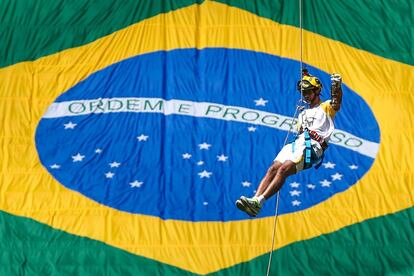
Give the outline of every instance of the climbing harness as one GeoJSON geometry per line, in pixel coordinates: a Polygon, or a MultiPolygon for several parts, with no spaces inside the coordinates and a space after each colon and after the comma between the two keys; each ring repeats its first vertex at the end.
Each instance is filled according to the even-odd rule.
{"type": "MultiPolygon", "coordinates": [[[[308,169],[312,167],[314,164],[314,168],[317,169],[319,168],[322,162],[324,157],[324,153],[322,153],[321,157],[318,157],[315,151],[312,146],[311,141],[311,140],[315,140],[316,141],[320,144],[323,151],[324,152],[328,146],[326,142],[314,131],[307,129],[306,129],[301,133],[303,133],[305,142],[304,159],[304,169],[308,169]]],[[[295,150],[296,144],[296,140],[299,135],[299,133],[291,143],[292,147],[292,154],[295,150]]]]}
{"type": "MultiPolygon", "coordinates": [[[[307,129],[305,129],[303,133],[304,135],[305,142],[304,163],[304,169],[308,169],[312,167],[314,165],[314,169],[318,169],[322,163],[324,157],[324,153],[322,153],[321,157],[318,157],[315,151],[312,146],[311,141],[312,139],[318,142],[321,146],[323,150],[324,151],[327,147],[327,143],[314,131],[307,129]]],[[[292,152],[294,151],[295,143],[296,142],[292,142],[292,152]]]]}

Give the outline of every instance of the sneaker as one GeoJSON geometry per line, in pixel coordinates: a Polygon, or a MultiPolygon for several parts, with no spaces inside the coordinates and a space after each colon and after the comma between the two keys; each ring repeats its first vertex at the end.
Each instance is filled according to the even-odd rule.
{"type": "Polygon", "coordinates": [[[259,201],[255,198],[249,198],[242,196],[241,196],[239,200],[236,201],[236,206],[242,211],[246,213],[250,216],[252,217],[256,217],[260,211],[262,206],[260,205],[259,201]]]}

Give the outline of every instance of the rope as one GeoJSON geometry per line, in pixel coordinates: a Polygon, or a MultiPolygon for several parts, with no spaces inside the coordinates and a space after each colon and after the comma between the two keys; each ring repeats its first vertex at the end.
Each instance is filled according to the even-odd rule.
{"type": "MultiPolygon", "coordinates": [[[[275,240],[277,228],[277,224],[278,212],[280,196],[280,189],[277,193],[275,210],[273,230],[272,239],[272,243],[270,252],[266,276],[270,276],[270,270],[275,240]]],[[[300,80],[302,79],[303,65],[303,44],[302,11],[302,0],[298,0],[299,2],[299,17],[300,39],[300,80]]],[[[283,146],[285,146],[292,129],[292,124],[291,124],[288,132],[285,138],[283,146]]],[[[302,107],[301,105],[297,105],[293,118],[296,118],[299,109],[300,111],[302,107]]],[[[301,96],[300,103],[303,103],[303,89],[301,85],[301,96]]]]}
{"type": "MultiPolygon", "coordinates": [[[[300,72],[299,79],[301,80],[303,76],[303,68],[304,70],[303,61],[303,34],[302,19],[303,21],[302,14],[302,0],[298,0],[299,2],[299,20],[300,38],[300,72]]],[[[300,86],[301,92],[300,90],[301,98],[300,100],[302,104],[304,102],[303,97],[303,89],[302,85],[300,86]]]]}

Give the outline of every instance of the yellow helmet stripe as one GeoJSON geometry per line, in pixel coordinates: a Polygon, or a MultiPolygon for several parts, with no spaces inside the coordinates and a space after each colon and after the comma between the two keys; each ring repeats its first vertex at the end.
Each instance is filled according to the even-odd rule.
{"type": "Polygon", "coordinates": [[[305,80],[312,84],[315,87],[319,87],[317,88],[321,87],[320,82],[318,82],[316,77],[310,76],[304,76],[302,80],[305,80]]]}

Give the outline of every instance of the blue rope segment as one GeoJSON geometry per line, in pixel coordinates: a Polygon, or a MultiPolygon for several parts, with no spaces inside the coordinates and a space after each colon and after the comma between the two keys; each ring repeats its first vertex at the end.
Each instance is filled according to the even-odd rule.
{"type": "Polygon", "coordinates": [[[311,156],[312,158],[312,152],[311,139],[308,131],[305,129],[304,133],[305,143],[304,163],[304,169],[308,169],[308,168],[312,167],[311,156]]]}

